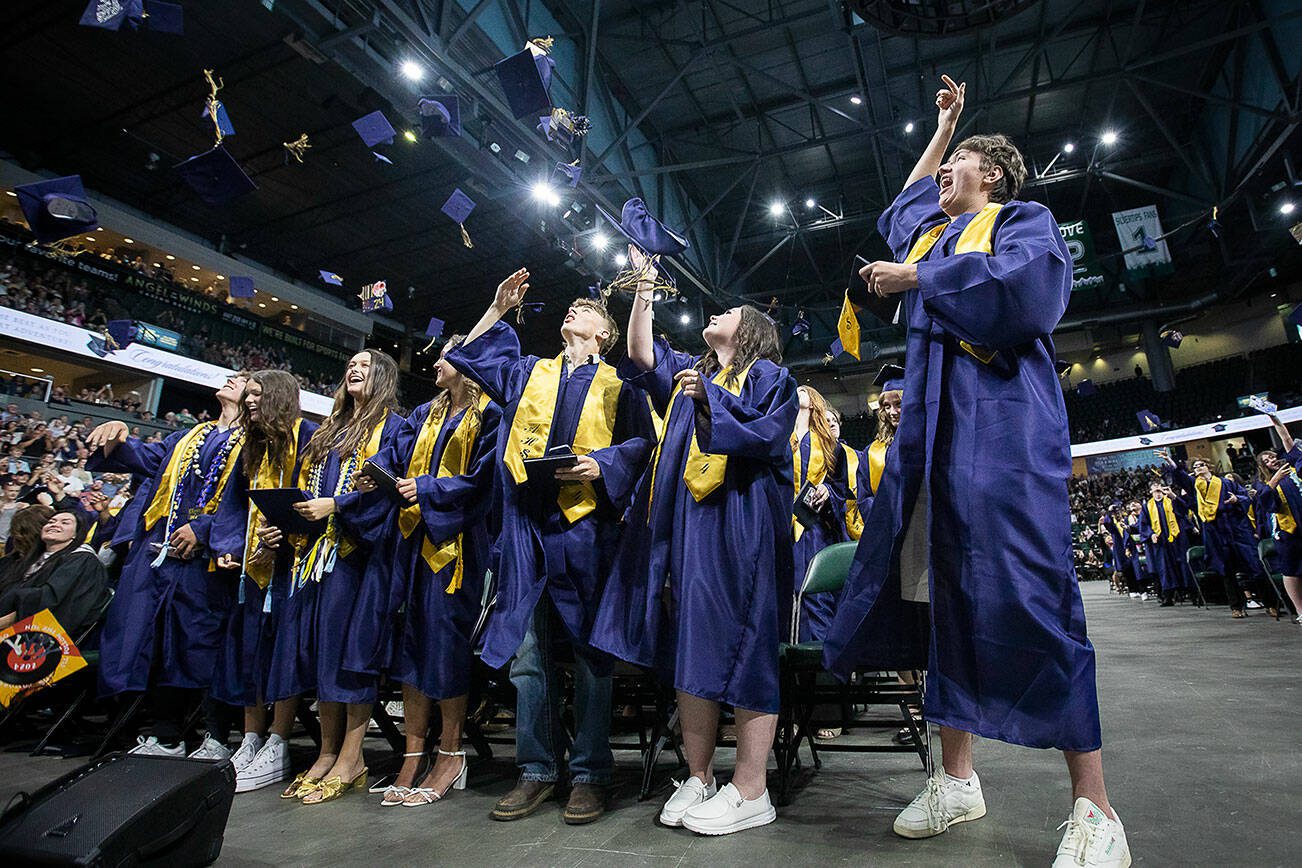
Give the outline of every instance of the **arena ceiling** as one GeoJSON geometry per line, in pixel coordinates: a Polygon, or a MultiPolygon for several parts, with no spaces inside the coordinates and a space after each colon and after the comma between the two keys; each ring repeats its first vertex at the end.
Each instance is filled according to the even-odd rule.
{"type": "MultiPolygon", "coordinates": [[[[1255,293],[1297,272],[1297,253],[1277,204],[1298,192],[1289,157],[1298,146],[1302,3],[1265,0],[1053,0],[989,3],[684,0],[241,0],[185,4],[186,36],[104,31],[76,26],[84,0],[4,4],[4,112],[0,147],[33,171],[82,174],[88,186],[306,283],[322,268],[339,272],[351,286],[386,278],[401,320],[416,337],[432,315],[463,331],[476,321],[498,278],[522,263],[535,271],[534,293],[553,313],[615,267],[591,247],[594,201],[616,210],[626,197],[639,194],[677,215],[694,242],[677,276],[687,302],[662,322],[690,343],[702,315],[742,299],[768,304],[789,324],[804,309],[813,325],[810,342],[789,348],[788,357],[815,364],[821,358],[854,257],[887,255],[874,227],[934,127],[933,95],[941,72],[969,83],[961,133],[1002,130],[1023,147],[1033,177],[1024,197],[1048,203],[1060,221],[1087,220],[1108,282],[1102,290],[1076,293],[1069,320],[1184,303],[1214,291],[1225,297],[1255,293]],[[582,149],[583,183],[555,209],[532,200],[528,188],[557,158],[539,134],[507,113],[490,66],[526,38],[546,34],[566,49],[556,74],[579,110],[606,118],[582,149]],[[390,165],[373,159],[349,124],[376,108],[414,127],[417,88],[397,75],[403,59],[414,58],[463,98],[463,138],[393,143],[390,165]],[[201,203],[167,167],[211,145],[211,129],[203,119],[204,67],[218,71],[237,134],[226,143],[260,188],[218,209],[201,203]],[[1177,265],[1173,276],[1126,284],[1110,212],[1156,203],[1177,265]],[[479,205],[468,222],[473,249],[438,209],[455,186],[467,190],[479,205]],[[302,164],[286,159],[282,145],[306,131],[312,144],[302,164]],[[1216,206],[1220,237],[1206,229],[1216,206]]],[[[525,331],[554,334],[556,317],[544,311],[525,331]]]]}

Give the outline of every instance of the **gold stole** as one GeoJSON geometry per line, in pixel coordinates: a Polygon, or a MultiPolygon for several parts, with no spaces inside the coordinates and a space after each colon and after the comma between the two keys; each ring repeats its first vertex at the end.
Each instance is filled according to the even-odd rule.
{"type": "MultiPolygon", "coordinates": [[[[474,447],[479,435],[483,412],[489,401],[488,394],[481,394],[477,405],[478,413],[467,409],[447,442],[435,473],[436,479],[464,475],[467,471],[474,447]]],[[[456,562],[453,578],[445,590],[450,594],[460,589],[463,583],[463,533],[458,533],[455,537],[436,545],[427,534],[422,534],[421,556],[435,575],[450,563],[456,562]]],[[[408,479],[428,473],[437,439],[447,416],[447,409],[436,412],[432,406],[418,435],[406,473],[408,479]]],[[[409,538],[421,523],[421,509],[418,503],[402,507],[399,514],[399,526],[404,538],[409,538]]]]}
{"type": "Polygon", "coordinates": [[[1198,509],[1200,518],[1204,523],[1214,521],[1217,515],[1222,487],[1222,478],[1212,475],[1209,482],[1199,479],[1195,480],[1195,486],[1198,496],[1198,509]]]}
{"type": "MultiPolygon", "coordinates": [[[[207,430],[216,426],[216,422],[206,422],[195,426],[175,446],[144,516],[146,531],[151,530],[160,519],[168,516],[175,491],[175,487],[181,483],[180,474],[189,467],[194,458],[194,453],[200,448],[207,430]]],[[[201,505],[203,514],[212,514],[218,506],[221,494],[237,461],[241,446],[238,442],[228,454],[226,464],[222,471],[216,488],[209,502],[201,505]]],[[[241,436],[238,428],[231,431],[230,437],[241,436]]]]}
{"type": "MultiPolygon", "coordinates": [[[[261,589],[265,590],[271,583],[275,567],[275,557],[261,564],[250,564],[257,545],[256,531],[261,522],[261,513],[255,502],[250,498],[248,505],[248,512],[243,560],[244,574],[253,579],[261,589]]],[[[274,466],[265,452],[251,486],[253,489],[276,488],[282,487],[285,475],[292,475],[297,460],[302,419],[298,418],[294,424],[291,444],[284,465],[274,466]]]]}
{"type": "Polygon", "coordinates": [[[869,481],[873,497],[878,493],[885,466],[886,455],[889,444],[879,440],[875,440],[868,446],[867,455],[869,466],[869,481]]]}
{"type": "MultiPolygon", "coordinates": [[[[1162,500],[1166,520],[1167,530],[1167,537],[1166,542],[1174,542],[1180,532],[1170,497],[1162,500]]],[[[1155,532],[1160,532],[1161,526],[1155,498],[1148,498],[1147,507],[1150,523],[1155,532]]]]}
{"type": "MultiPolygon", "coordinates": [[[[535,362],[517,407],[510,431],[503,460],[517,485],[528,479],[523,460],[543,456],[546,452],[559,389],[564,357],[562,353],[557,358],[535,362]]],[[[576,454],[582,455],[610,446],[622,384],[614,368],[599,360],[583,404],[572,448],[576,454]]],[[[567,482],[560,485],[557,502],[567,520],[573,523],[594,511],[597,505],[595,487],[589,482],[567,482]]]]}
{"type": "MultiPolygon", "coordinates": [[[[806,480],[812,485],[819,485],[824,481],[826,474],[826,459],[819,439],[811,430],[808,434],[810,441],[810,459],[806,474],[806,478],[802,478],[800,440],[793,436],[792,440],[793,462],[793,475],[795,494],[798,495],[806,480]]],[[[794,533],[794,539],[798,541],[802,537],[804,526],[793,516],[792,520],[794,533]]]]}
{"type": "MultiPolygon", "coordinates": [[[[1276,523],[1279,530],[1292,534],[1297,533],[1297,520],[1291,511],[1283,485],[1290,480],[1286,477],[1275,491],[1280,507],[1275,511],[1276,523]]],[[[1294,477],[1293,481],[1296,486],[1298,481],[1294,477]]]]}
{"type": "Polygon", "coordinates": [[[857,479],[859,456],[856,450],[842,444],[846,462],[848,485],[851,497],[846,503],[845,518],[847,532],[851,540],[858,540],[862,534],[864,522],[857,503],[858,498],[857,479]]]}

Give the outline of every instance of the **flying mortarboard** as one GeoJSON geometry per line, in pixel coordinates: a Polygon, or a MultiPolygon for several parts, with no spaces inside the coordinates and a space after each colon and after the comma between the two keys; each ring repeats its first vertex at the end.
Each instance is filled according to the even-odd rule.
{"type": "Polygon", "coordinates": [[[319,270],[320,279],[324,282],[328,284],[341,287],[344,285],[342,277],[336,273],[324,270],[319,270]]]}
{"type": "Polygon", "coordinates": [[[431,317],[424,334],[429,338],[429,342],[420,352],[428,352],[434,345],[437,340],[442,334],[446,324],[444,321],[436,317],[431,317]]]}
{"type": "Polygon", "coordinates": [[[444,137],[459,137],[462,133],[459,98],[455,93],[428,97],[421,97],[416,106],[421,117],[422,131],[426,139],[444,137]]]}
{"type": "Polygon", "coordinates": [[[601,215],[638,249],[649,256],[680,254],[690,246],[687,239],[665,226],[662,222],[651,215],[642,199],[635,197],[626,201],[617,220],[600,206],[596,206],[601,215]]]}
{"type": "Polygon", "coordinates": [[[558,176],[564,177],[562,183],[570,187],[577,187],[580,182],[582,175],[582,169],[577,159],[571,163],[557,163],[553,173],[553,179],[558,179],[558,176]]]}
{"type": "Polygon", "coordinates": [[[517,308],[517,313],[516,320],[519,325],[525,323],[525,315],[527,311],[531,316],[541,312],[545,306],[545,302],[522,302],[517,308]]]}
{"type": "Polygon", "coordinates": [[[1184,336],[1179,330],[1169,329],[1161,332],[1160,337],[1162,343],[1171,348],[1178,348],[1182,343],[1184,336]]]}
{"type": "Polygon", "coordinates": [[[255,294],[255,290],[252,276],[231,276],[229,280],[228,292],[229,298],[252,298],[255,294]]]}
{"type": "Polygon", "coordinates": [[[39,242],[49,243],[94,229],[98,226],[98,213],[89,203],[79,174],[16,186],[14,190],[29,227],[39,242]]]}
{"type": "Polygon", "coordinates": [[[235,197],[257,189],[256,184],[251,180],[232,156],[220,144],[203,153],[194,156],[173,167],[186,182],[210,205],[220,205],[235,197]]]}
{"type": "Polygon", "coordinates": [[[550,113],[552,106],[549,91],[551,72],[554,63],[538,42],[532,42],[524,49],[497,62],[494,67],[511,112],[516,119],[550,113]]]}
{"type": "Polygon", "coordinates": [[[355,120],[351,125],[368,148],[373,148],[380,144],[392,144],[396,135],[396,131],[381,111],[377,110],[355,120]]]}
{"type": "Polygon", "coordinates": [[[137,27],[143,18],[143,0],[90,0],[79,20],[80,25],[116,31],[125,23],[132,28],[137,27]]]}
{"type": "Polygon", "coordinates": [[[833,340],[824,356],[823,361],[823,365],[829,365],[839,357],[845,350],[839,337],[833,340]]]}
{"type": "Polygon", "coordinates": [[[806,316],[805,312],[802,308],[799,312],[796,320],[793,324],[790,331],[793,336],[798,336],[808,340],[811,325],[806,316]]]}
{"type": "Polygon", "coordinates": [[[548,115],[540,117],[537,129],[544,134],[549,142],[559,142],[567,147],[571,145],[575,138],[583,136],[589,132],[591,124],[588,117],[574,114],[564,108],[554,107],[548,115]]]}
{"type": "Polygon", "coordinates": [[[472,248],[473,244],[464,225],[465,221],[476,206],[475,202],[459,188],[455,188],[452,194],[439,210],[459,225],[461,232],[463,244],[468,248],[472,248]]]}
{"type": "Polygon", "coordinates": [[[182,35],[184,31],[184,9],[179,3],[162,2],[158,0],[148,0],[145,7],[144,24],[146,29],[156,32],[161,32],[176,35],[182,35]]]}
{"type": "Polygon", "coordinates": [[[1060,378],[1066,375],[1072,367],[1072,363],[1058,358],[1055,362],[1055,367],[1060,378]]]}
{"type": "Polygon", "coordinates": [[[889,363],[882,366],[874,381],[874,385],[880,386],[882,393],[897,391],[903,391],[905,370],[897,364],[889,363]]]}
{"type": "Polygon", "coordinates": [[[838,334],[847,352],[857,359],[861,359],[860,344],[861,330],[858,315],[860,311],[866,310],[887,326],[895,323],[898,318],[899,300],[893,297],[881,298],[872,293],[859,273],[862,267],[869,264],[865,258],[856,255],[852,264],[852,270],[849,276],[841,310],[838,319],[838,334]]]}
{"type": "Polygon", "coordinates": [[[371,151],[377,162],[382,162],[389,165],[393,165],[393,161],[378,151],[371,151]]]}
{"type": "Polygon", "coordinates": [[[1146,433],[1156,431],[1162,429],[1164,425],[1161,419],[1155,413],[1148,409],[1140,409],[1136,414],[1141,430],[1146,433]]]}
{"type": "Polygon", "coordinates": [[[206,102],[201,117],[212,117],[215,125],[223,137],[235,134],[235,130],[224,105],[218,100],[213,99],[206,102]]]}
{"type": "Polygon", "coordinates": [[[361,307],[364,312],[374,312],[380,310],[389,311],[393,310],[393,302],[387,294],[387,281],[380,280],[363,286],[358,296],[362,301],[361,307]]]}

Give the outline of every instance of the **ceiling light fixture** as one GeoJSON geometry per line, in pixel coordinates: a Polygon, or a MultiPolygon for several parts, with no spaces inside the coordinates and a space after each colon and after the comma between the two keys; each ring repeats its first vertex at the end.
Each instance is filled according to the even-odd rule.
{"type": "Polygon", "coordinates": [[[1101,137],[1101,143],[1107,146],[1113,146],[1118,140],[1118,133],[1113,130],[1106,130],[1101,137]]]}
{"type": "Polygon", "coordinates": [[[863,100],[858,94],[850,96],[850,101],[852,104],[857,106],[862,104],[863,100]]]}
{"type": "Polygon", "coordinates": [[[785,207],[784,203],[780,201],[775,201],[769,204],[769,211],[772,217],[776,217],[781,216],[785,207]]]}
{"type": "Polygon", "coordinates": [[[420,81],[425,76],[425,70],[420,64],[413,60],[408,59],[402,62],[400,68],[401,74],[410,81],[420,81]]]}

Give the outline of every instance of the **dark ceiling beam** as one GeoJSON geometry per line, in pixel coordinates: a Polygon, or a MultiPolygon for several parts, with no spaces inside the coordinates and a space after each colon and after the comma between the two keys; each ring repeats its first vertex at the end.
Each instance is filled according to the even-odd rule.
{"type": "Polygon", "coordinates": [[[680,66],[676,74],[642,110],[634,119],[630,121],[614,140],[595,158],[596,165],[603,166],[606,157],[622,143],[626,140],[628,136],[677,85],[698,61],[709,53],[704,50],[698,50],[684,63],[680,66]]]}
{"type": "Polygon", "coordinates": [[[1165,187],[1138,180],[1109,171],[1100,169],[1094,173],[1100,177],[1160,195],[1210,209],[1215,203],[1207,199],[1194,196],[1165,187]]]}
{"type": "Polygon", "coordinates": [[[480,0],[467,12],[466,16],[444,43],[445,49],[451,49],[475,24],[478,18],[493,0],[480,0]]]}

